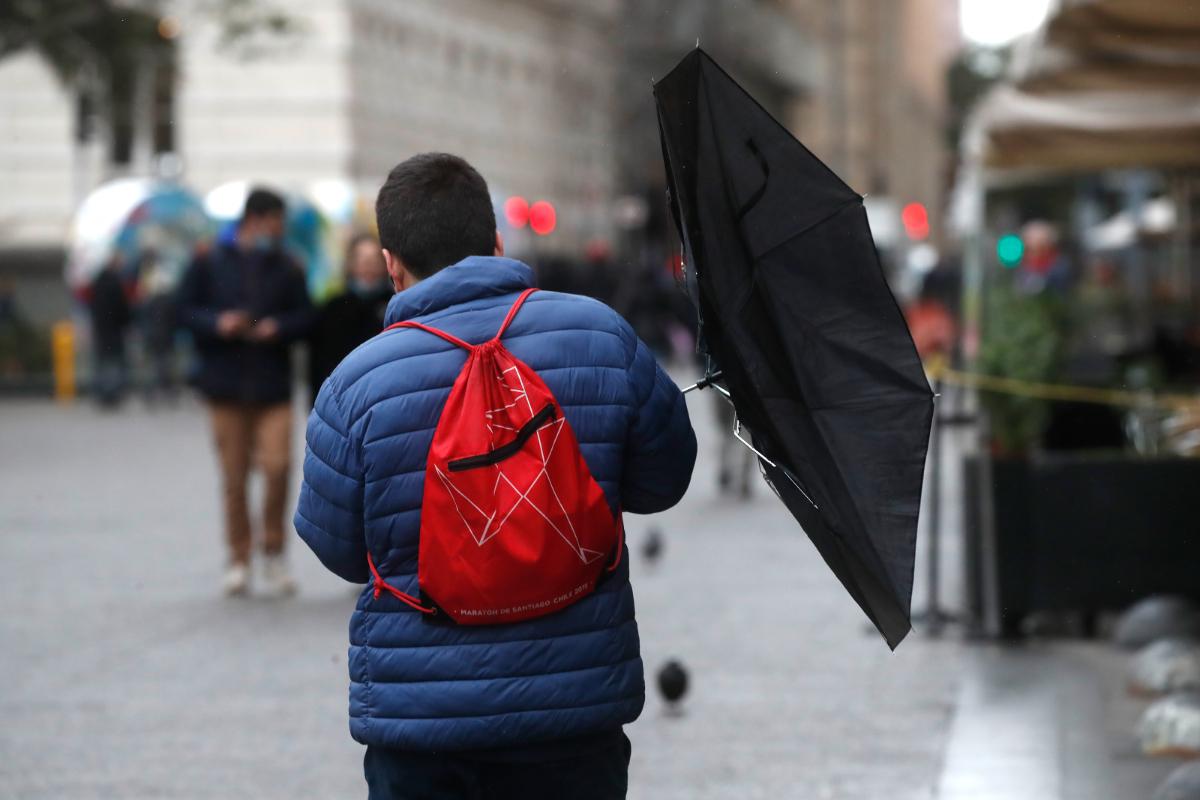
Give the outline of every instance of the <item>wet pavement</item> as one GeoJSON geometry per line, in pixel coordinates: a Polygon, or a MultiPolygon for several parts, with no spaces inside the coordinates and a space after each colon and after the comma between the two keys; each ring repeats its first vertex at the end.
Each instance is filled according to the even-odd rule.
{"type": "MultiPolygon", "coordinates": [[[[291,560],[302,588],[294,600],[225,599],[218,592],[222,560],[216,475],[204,410],[193,401],[157,413],[132,405],[118,414],[25,401],[0,404],[0,750],[0,798],[320,798],[364,796],[360,747],[349,738],[346,717],[346,626],[356,590],[325,572],[298,539],[292,541],[291,560]]],[[[761,483],[747,503],[723,498],[716,491],[716,440],[708,397],[690,399],[704,451],[692,488],[680,507],[652,518],[629,517],[629,537],[648,683],[665,660],[676,657],[689,669],[692,685],[679,714],[668,713],[652,688],[643,717],[627,729],[633,744],[631,799],[736,798],[1061,800],[1145,798],[1175,762],[1148,762],[1135,753],[1131,729],[1139,707],[1120,691],[1122,656],[1099,644],[1038,644],[1023,648],[977,647],[952,634],[935,640],[914,632],[895,654],[888,651],[787,514],[761,483]],[[651,527],[661,528],[665,552],[655,565],[640,557],[640,545],[651,527]]],[[[943,497],[953,498],[954,471],[948,470],[943,497]]],[[[957,566],[946,566],[951,603],[957,566]]],[[[956,511],[948,498],[946,525],[953,529],[956,511]]],[[[919,568],[915,606],[924,599],[919,568]]]]}

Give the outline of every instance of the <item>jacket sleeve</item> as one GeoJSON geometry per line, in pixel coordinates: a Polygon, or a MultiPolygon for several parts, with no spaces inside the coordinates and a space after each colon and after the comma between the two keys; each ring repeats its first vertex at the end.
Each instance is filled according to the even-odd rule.
{"type": "Polygon", "coordinates": [[[217,326],[217,310],[209,306],[207,284],[207,266],[203,257],[197,257],[192,262],[182,278],[176,297],[179,324],[200,339],[218,339],[217,326]]]}
{"type": "Polygon", "coordinates": [[[293,265],[290,270],[286,306],[276,317],[279,327],[279,337],[284,342],[294,342],[307,336],[315,321],[315,312],[308,293],[304,273],[299,267],[293,265]]]}
{"type": "Polygon", "coordinates": [[[697,444],[682,393],[657,362],[648,347],[639,338],[628,372],[635,403],[634,413],[627,436],[621,492],[622,507],[626,511],[645,514],[660,512],[676,504],[683,496],[690,482],[697,451],[697,444]]]}
{"type": "Polygon", "coordinates": [[[363,519],[364,472],[357,443],[351,434],[347,418],[342,410],[336,387],[329,382],[321,389],[308,422],[302,484],[294,522],[297,532],[327,568],[347,581],[362,583],[369,581],[363,519]]]}

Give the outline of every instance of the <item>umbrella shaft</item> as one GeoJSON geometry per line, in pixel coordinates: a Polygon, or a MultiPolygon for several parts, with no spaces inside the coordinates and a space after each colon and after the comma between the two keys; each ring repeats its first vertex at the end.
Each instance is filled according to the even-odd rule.
{"type": "MultiPolygon", "coordinates": [[[[703,379],[692,385],[682,389],[682,393],[686,394],[696,390],[708,388],[715,388],[719,389],[720,387],[715,386],[715,381],[720,380],[723,376],[722,371],[717,371],[704,377],[703,379]]],[[[722,393],[728,396],[727,391],[722,393]]]]}

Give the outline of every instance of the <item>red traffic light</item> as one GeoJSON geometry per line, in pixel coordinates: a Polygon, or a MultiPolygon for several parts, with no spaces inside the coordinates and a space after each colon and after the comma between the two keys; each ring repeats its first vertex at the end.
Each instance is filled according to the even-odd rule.
{"type": "Polygon", "coordinates": [[[556,225],[556,212],[552,204],[546,201],[537,201],[529,207],[528,215],[529,223],[533,231],[539,235],[546,235],[552,232],[556,225]]]}
{"type": "Polygon", "coordinates": [[[529,222],[529,203],[525,201],[525,198],[514,194],[513,196],[504,201],[504,218],[509,221],[507,223],[515,228],[525,228],[525,223],[529,222]]]}
{"type": "Polygon", "coordinates": [[[924,239],[928,236],[930,231],[928,215],[926,208],[922,203],[912,202],[904,206],[901,213],[901,220],[906,233],[910,239],[919,240],[924,239]]]}

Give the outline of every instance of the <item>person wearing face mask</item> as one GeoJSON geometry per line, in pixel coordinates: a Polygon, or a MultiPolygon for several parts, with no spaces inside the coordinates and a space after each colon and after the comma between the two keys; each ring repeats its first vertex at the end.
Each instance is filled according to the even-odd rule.
{"type": "Polygon", "coordinates": [[[246,485],[253,465],[263,470],[265,489],[261,526],[265,584],[269,594],[288,595],[296,589],[284,562],[284,518],[291,453],[292,420],[290,346],[308,335],[314,316],[302,271],[282,248],[286,204],[278,194],[261,188],[250,191],[240,220],[232,236],[223,238],[195,258],[182,280],[177,301],[180,324],[193,334],[197,358],[191,381],[208,402],[222,482],[226,538],[229,554],[224,586],[227,595],[244,595],[249,589],[252,528],[246,485]]]}
{"type": "Polygon", "coordinates": [[[387,305],[394,292],[378,240],[370,233],[359,233],[350,239],[344,264],[345,290],[331,299],[321,308],[309,339],[309,374],[310,404],[314,402],[322,384],[342,360],[359,345],[381,332],[387,305]]]}

